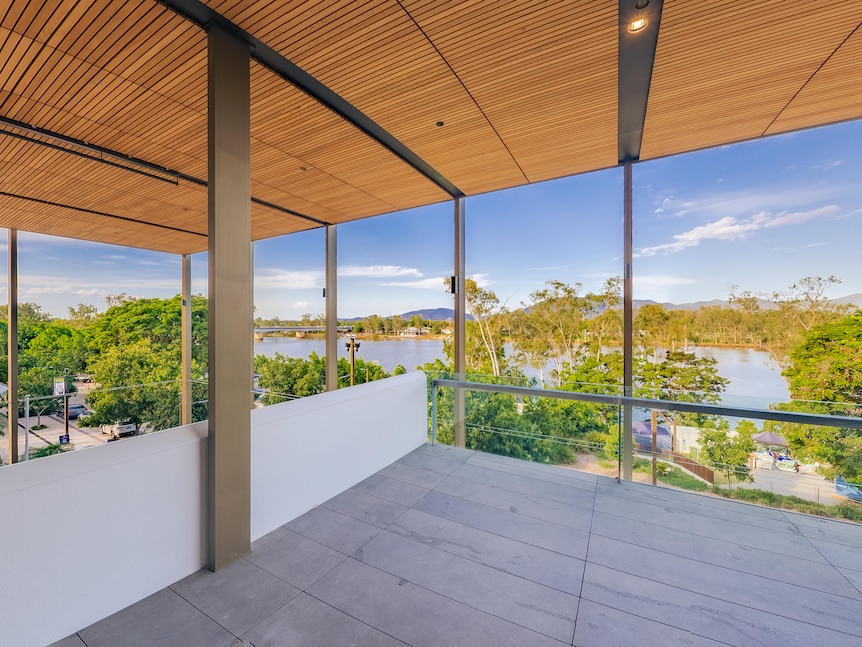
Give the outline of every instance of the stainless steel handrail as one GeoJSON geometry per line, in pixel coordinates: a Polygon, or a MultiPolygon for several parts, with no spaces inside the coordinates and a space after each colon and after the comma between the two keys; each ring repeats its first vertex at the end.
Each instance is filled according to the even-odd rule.
{"type": "Polygon", "coordinates": [[[862,430],[862,417],[838,416],[753,408],[727,407],[729,406],[615,395],[593,394],[577,392],[493,384],[438,378],[431,380],[434,387],[443,386],[477,391],[496,392],[529,397],[548,397],[617,406],[629,406],[645,408],[747,418],[862,430]]]}

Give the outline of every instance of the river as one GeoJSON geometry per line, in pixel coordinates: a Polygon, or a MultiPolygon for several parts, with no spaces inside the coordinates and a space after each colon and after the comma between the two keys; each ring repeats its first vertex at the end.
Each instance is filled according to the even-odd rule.
{"type": "MultiPolygon", "coordinates": [[[[717,361],[718,373],[731,381],[723,399],[727,405],[761,407],[771,402],[789,399],[788,387],[777,366],[768,352],[746,348],[710,347],[706,346],[693,348],[696,355],[714,357],[717,361]]],[[[443,359],[443,340],[404,338],[374,340],[360,339],[357,355],[367,361],[376,361],[390,373],[399,363],[410,371],[419,365],[431,362],[438,358],[443,359]]],[[[269,356],[279,353],[292,357],[307,358],[312,351],[323,357],[325,353],[325,342],[321,339],[299,339],[287,337],[265,337],[263,341],[255,342],[254,353],[269,356]]],[[[348,357],[343,338],[339,338],[338,349],[339,356],[348,357]]],[[[507,353],[511,353],[511,345],[507,344],[507,353]]]]}

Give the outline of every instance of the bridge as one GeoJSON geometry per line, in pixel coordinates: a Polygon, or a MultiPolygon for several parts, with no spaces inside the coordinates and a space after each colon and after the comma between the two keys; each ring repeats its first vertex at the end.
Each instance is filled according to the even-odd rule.
{"type": "MultiPolygon", "coordinates": [[[[263,340],[265,333],[274,332],[283,332],[283,331],[300,333],[313,332],[325,332],[326,326],[268,326],[266,327],[254,327],[254,340],[259,341],[263,340]]],[[[353,325],[343,325],[336,328],[339,333],[353,332],[353,325]]]]}

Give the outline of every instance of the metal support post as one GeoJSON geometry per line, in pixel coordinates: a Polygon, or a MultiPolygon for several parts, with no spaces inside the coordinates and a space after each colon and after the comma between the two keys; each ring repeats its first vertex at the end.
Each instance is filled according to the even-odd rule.
{"type": "MultiPolygon", "coordinates": [[[[454,199],[454,274],[452,284],[454,299],[454,380],[466,380],[466,354],[465,350],[466,338],[466,301],[465,294],[466,286],[465,237],[466,233],[465,220],[465,206],[464,197],[454,199]]],[[[454,437],[454,443],[456,447],[466,447],[465,400],[465,393],[463,389],[456,387],[454,391],[453,421],[454,437]]]]}
{"type": "Polygon", "coordinates": [[[17,260],[18,244],[17,229],[8,229],[7,249],[8,287],[7,346],[8,350],[7,357],[7,400],[8,404],[7,427],[7,432],[9,464],[19,461],[18,442],[18,304],[18,265],[17,260]]]}
{"type": "Polygon", "coordinates": [[[436,384],[432,382],[432,391],[431,395],[432,401],[432,444],[436,444],[437,436],[437,400],[438,388],[436,384]]]}
{"type": "MultiPolygon", "coordinates": [[[[623,277],[624,299],[623,309],[624,327],[623,351],[624,359],[624,395],[633,397],[633,244],[632,163],[630,159],[624,163],[624,273],[623,277]]],[[[625,405],[621,439],[619,445],[622,456],[622,479],[632,480],[633,439],[632,434],[633,413],[631,405],[625,405]]]]}
{"type": "Polygon", "coordinates": [[[249,46],[217,25],[208,26],[208,174],[209,396],[207,558],[209,569],[215,571],[250,553],[250,400],[253,387],[253,307],[250,168],[250,65],[249,46]]]}
{"type": "Polygon", "coordinates": [[[191,283],[191,256],[185,253],[182,257],[181,334],[181,408],[180,425],[186,425],[192,423],[192,397],[191,368],[192,354],[191,350],[192,342],[192,306],[191,283]]]}
{"type": "Polygon", "coordinates": [[[325,378],[326,391],[332,391],[338,389],[338,365],[337,342],[338,331],[337,312],[337,229],[335,225],[327,225],[325,229],[326,245],[325,264],[326,262],[325,278],[326,286],[324,290],[325,302],[325,355],[326,359],[325,378]]]}
{"type": "Polygon", "coordinates": [[[24,461],[29,460],[29,446],[30,424],[30,395],[26,394],[24,399],[25,401],[24,408],[25,406],[25,423],[24,456],[24,461]]]}

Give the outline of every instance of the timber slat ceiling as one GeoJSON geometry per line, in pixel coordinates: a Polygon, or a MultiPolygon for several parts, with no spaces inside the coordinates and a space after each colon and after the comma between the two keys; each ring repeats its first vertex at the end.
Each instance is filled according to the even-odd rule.
{"type": "MultiPolygon", "coordinates": [[[[714,3],[677,1],[664,3],[646,118],[641,158],[646,159],[759,137],[767,133],[773,123],[809,79],[862,20],[862,3],[858,0],[812,0],[789,7],[785,0],[767,0],[714,3]]],[[[833,110],[862,115],[860,102],[846,96],[842,106],[833,105],[833,110]]],[[[816,105],[824,100],[813,88],[808,94],[816,105]]],[[[799,119],[797,127],[826,122],[799,119]]]]}
{"type": "MultiPolygon", "coordinates": [[[[363,131],[254,59],[251,64],[252,235],[259,239],[448,200],[459,191],[470,195],[617,165],[620,7],[628,13],[636,0],[212,0],[202,3],[321,82],[380,128],[363,131]]],[[[6,0],[0,4],[0,226],[178,253],[202,251],[207,247],[207,58],[205,30],[164,5],[194,6],[197,0],[6,0]],[[125,154],[148,164],[121,159],[125,154]]],[[[814,0],[790,5],[784,0],[726,0],[722,3],[664,0],[640,150],[641,160],[862,117],[858,88],[862,86],[862,0],[814,0]]]]}

